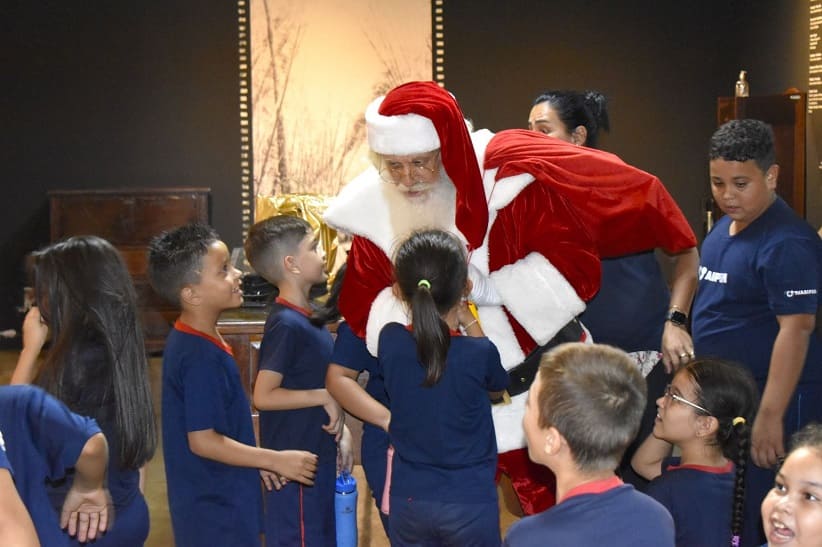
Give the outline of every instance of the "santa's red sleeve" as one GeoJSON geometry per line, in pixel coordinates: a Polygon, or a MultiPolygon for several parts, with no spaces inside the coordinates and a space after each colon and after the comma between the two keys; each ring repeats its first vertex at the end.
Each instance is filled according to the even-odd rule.
{"type": "Polygon", "coordinates": [[[657,177],[627,164],[613,154],[571,144],[533,131],[507,130],[499,133],[491,140],[486,150],[484,165],[486,169],[498,168],[497,180],[523,173],[530,173],[539,184],[545,185],[569,204],[568,210],[578,218],[577,224],[584,227],[601,257],[612,257],[644,251],[659,247],[671,253],[681,252],[696,245],[696,238],[680,209],[657,177]]]}
{"type": "Polygon", "coordinates": [[[376,355],[376,343],[381,329],[384,324],[391,321],[405,321],[405,311],[401,304],[392,294],[393,273],[391,263],[383,250],[366,238],[356,236],[353,240],[347,259],[347,265],[339,300],[339,306],[341,314],[356,335],[365,339],[372,353],[376,355]]]}

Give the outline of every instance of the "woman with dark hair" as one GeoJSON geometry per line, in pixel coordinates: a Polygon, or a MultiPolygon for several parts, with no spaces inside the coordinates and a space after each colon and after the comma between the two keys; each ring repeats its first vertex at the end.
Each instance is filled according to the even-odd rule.
{"type": "Polygon", "coordinates": [[[529,129],[553,136],[574,144],[597,148],[599,130],[609,131],[609,121],[606,96],[597,91],[588,91],[582,92],[557,90],[543,93],[534,101],[529,120],[529,129]]]}
{"type": "MultiPolygon", "coordinates": [[[[141,468],[154,454],[157,440],[142,329],[138,317],[135,290],[122,258],[116,249],[104,239],[94,236],[77,236],[49,246],[32,254],[36,305],[27,315],[23,327],[23,347],[11,383],[36,383],[61,400],[75,413],[92,417],[97,421],[109,442],[110,454],[107,481],[117,520],[107,533],[94,542],[98,545],[142,545],[148,535],[149,523],[148,509],[141,490],[141,468]],[[49,333],[51,337],[51,346],[40,368],[36,370],[37,357],[49,333]]],[[[70,477],[66,484],[53,484],[52,501],[57,511],[71,482],[70,477]]]]}

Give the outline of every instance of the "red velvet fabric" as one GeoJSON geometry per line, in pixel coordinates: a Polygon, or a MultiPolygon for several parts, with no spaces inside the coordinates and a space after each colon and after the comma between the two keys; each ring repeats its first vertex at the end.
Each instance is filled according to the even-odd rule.
{"type": "Polygon", "coordinates": [[[367,321],[370,309],[376,297],[383,289],[392,285],[393,281],[393,273],[392,266],[385,252],[370,241],[363,237],[354,237],[348,254],[345,278],[339,297],[339,310],[354,333],[361,338],[365,338],[367,321]]]}
{"type": "Polygon", "coordinates": [[[437,132],[440,142],[441,159],[446,172],[455,185],[457,192],[456,225],[466,238],[472,250],[481,246],[487,228],[488,214],[479,167],[462,111],[451,94],[434,82],[410,82],[394,88],[385,97],[379,108],[380,115],[391,116],[413,113],[431,120],[437,132]]]}
{"type": "Polygon", "coordinates": [[[556,480],[554,475],[547,467],[533,462],[528,456],[527,449],[523,448],[499,454],[497,466],[496,480],[499,481],[501,474],[507,475],[510,479],[523,511],[527,515],[537,514],[555,505],[556,501],[556,480]]]}
{"type": "Polygon", "coordinates": [[[596,245],[593,250],[603,257],[614,257],[660,247],[672,253],[680,252],[696,245],[696,238],[680,209],[657,177],[627,164],[613,154],[571,144],[537,132],[522,130],[508,130],[497,133],[486,148],[484,169],[499,168],[497,180],[524,172],[531,173],[541,185],[547,186],[556,197],[551,202],[565,201],[564,208],[577,219],[568,229],[580,227],[586,231],[588,239],[596,245]]]}

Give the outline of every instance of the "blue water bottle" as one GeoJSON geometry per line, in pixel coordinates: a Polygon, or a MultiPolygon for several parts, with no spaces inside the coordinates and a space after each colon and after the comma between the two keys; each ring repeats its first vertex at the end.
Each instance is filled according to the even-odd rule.
{"type": "Polygon", "coordinates": [[[357,485],[356,480],[348,471],[342,471],[336,480],[335,508],[336,526],[336,535],[337,547],[356,547],[358,542],[357,519],[356,511],[357,505],[357,485]]]}

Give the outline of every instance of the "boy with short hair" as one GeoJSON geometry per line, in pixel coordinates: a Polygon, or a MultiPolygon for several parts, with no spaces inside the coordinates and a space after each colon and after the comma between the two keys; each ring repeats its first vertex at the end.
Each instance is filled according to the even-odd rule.
{"type": "Polygon", "coordinates": [[[267,320],[259,353],[259,370],[254,388],[253,401],[260,414],[260,445],[267,448],[312,450],[319,456],[314,486],[308,488],[294,482],[265,494],[265,533],[267,546],[311,545],[322,547],[335,544],[334,494],[337,465],[337,450],[335,438],[342,424],[340,407],[324,388],[326,371],[333,352],[333,338],[321,321],[312,319],[309,294],[311,287],[326,280],[325,261],[317,251],[318,242],[309,224],[301,218],[288,215],[280,215],[265,219],[252,226],[245,244],[246,257],[256,272],[280,290],[267,320]]]}
{"type": "Polygon", "coordinates": [[[508,547],[590,545],[666,547],[674,545],[674,524],[669,512],[659,503],[622,482],[614,473],[625,449],[636,435],[645,404],[646,390],[644,379],[627,354],[613,347],[598,344],[568,343],[558,347],[543,356],[535,379],[529,391],[523,423],[528,444],[529,458],[546,466],[556,475],[557,505],[540,514],[524,518],[509,529],[504,544],[508,547]]]}
{"type": "Polygon", "coordinates": [[[162,416],[163,444],[170,510],[177,547],[209,545],[260,545],[262,507],[260,480],[261,473],[268,489],[279,485],[281,477],[311,485],[317,456],[303,451],[275,451],[256,447],[249,402],[242,388],[238,370],[230,349],[217,331],[216,324],[221,312],[241,305],[240,274],[229,262],[229,250],[213,229],[202,225],[188,225],[161,234],[152,241],[149,252],[149,274],[152,286],[159,294],[181,306],[182,312],[167,339],[163,359],[162,416]]]}
{"type": "Polygon", "coordinates": [[[822,281],[822,242],[813,227],[795,213],[776,193],[779,168],[776,162],[773,132],[769,125],[758,119],[732,120],[718,128],[710,140],[709,163],[711,188],[714,200],[724,213],[703,242],[692,326],[695,349],[700,356],[713,356],[741,363],[751,371],[761,391],[761,401],[751,431],[751,455],[754,465],[747,467],[743,546],[762,545],[760,503],[774,482],[774,468],[785,455],[785,441],[806,423],[822,419],[822,340],[814,331],[822,281]]]}

